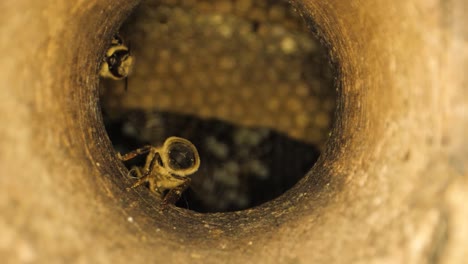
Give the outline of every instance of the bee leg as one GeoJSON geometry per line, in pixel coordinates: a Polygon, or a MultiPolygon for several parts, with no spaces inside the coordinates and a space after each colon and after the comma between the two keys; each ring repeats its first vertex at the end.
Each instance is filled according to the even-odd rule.
{"type": "Polygon", "coordinates": [[[151,186],[153,182],[151,181],[150,174],[151,171],[146,169],[142,175],[141,168],[135,167],[134,167],[129,171],[129,175],[133,170],[135,170],[138,177],[138,181],[134,183],[131,187],[131,188],[135,188],[147,182],[151,183],[150,184],[150,188],[154,187],[152,186],[151,186]]]}
{"type": "Polygon", "coordinates": [[[173,189],[169,190],[169,192],[165,195],[163,200],[162,203],[163,206],[167,206],[169,204],[175,204],[180,198],[183,192],[189,187],[191,180],[189,177],[184,183],[173,189]]]}
{"type": "Polygon", "coordinates": [[[143,175],[142,170],[141,168],[137,166],[134,166],[128,171],[127,176],[128,178],[133,179],[138,179],[142,178],[143,175]]]}
{"type": "Polygon", "coordinates": [[[131,188],[135,188],[147,182],[148,180],[148,175],[144,176],[142,176],[142,177],[138,179],[138,181],[134,183],[131,187],[131,188]]]}
{"type": "Polygon", "coordinates": [[[157,169],[158,169],[156,160],[158,160],[152,150],[148,156],[152,159],[147,162],[147,163],[143,169],[138,167],[133,167],[129,173],[133,170],[135,170],[138,177],[138,181],[134,183],[130,188],[134,188],[139,186],[147,182],[148,182],[150,191],[156,195],[160,198],[162,198],[162,192],[159,187],[158,184],[157,169]],[[141,173],[141,171],[144,171],[144,174],[141,173]]]}
{"type": "Polygon", "coordinates": [[[149,152],[151,152],[150,151],[152,147],[151,145],[146,145],[146,146],[139,148],[126,154],[122,155],[119,153],[117,153],[117,157],[122,161],[127,161],[134,158],[139,155],[145,154],[149,152]]]}

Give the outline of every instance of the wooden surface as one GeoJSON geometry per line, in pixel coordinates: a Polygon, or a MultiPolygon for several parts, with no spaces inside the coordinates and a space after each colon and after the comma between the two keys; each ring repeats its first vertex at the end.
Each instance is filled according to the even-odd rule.
{"type": "Polygon", "coordinates": [[[107,42],[135,4],[129,1],[7,1],[1,3],[0,49],[3,55],[0,61],[0,122],[0,162],[2,169],[0,180],[0,257],[7,262],[94,262],[133,263],[165,261],[176,263],[320,263],[357,262],[421,263],[428,262],[461,263],[467,258],[468,214],[465,204],[468,199],[467,142],[468,120],[467,61],[466,0],[443,1],[401,0],[384,3],[376,1],[297,1],[298,7],[312,16],[324,40],[329,44],[339,69],[340,92],[337,120],[328,145],[317,166],[294,188],[279,198],[258,208],[234,213],[204,215],[181,209],[162,210],[146,192],[126,189],[131,183],[124,178],[124,167],[116,158],[104,130],[97,101],[97,75],[99,60],[107,42]]]}

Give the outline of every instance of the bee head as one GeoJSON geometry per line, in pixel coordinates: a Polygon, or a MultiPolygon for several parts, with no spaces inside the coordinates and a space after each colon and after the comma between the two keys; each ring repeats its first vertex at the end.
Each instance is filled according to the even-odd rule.
{"type": "Polygon", "coordinates": [[[161,151],[161,157],[166,169],[172,174],[180,176],[185,177],[196,172],[200,165],[200,160],[198,152],[195,146],[189,141],[185,139],[177,137],[170,137],[165,141],[161,151]]]}

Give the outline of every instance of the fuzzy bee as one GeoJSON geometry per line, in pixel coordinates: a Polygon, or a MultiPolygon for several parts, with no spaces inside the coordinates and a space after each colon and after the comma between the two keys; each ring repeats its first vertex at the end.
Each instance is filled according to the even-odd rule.
{"type": "Polygon", "coordinates": [[[131,188],[134,188],[143,184],[148,183],[151,191],[159,197],[163,199],[163,203],[167,204],[169,203],[174,204],[180,197],[185,189],[189,187],[191,180],[189,176],[197,171],[200,165],[200,160],[198,152],[195,146],[189,141],[183,138],[177,137],[169,137],[160,148],[149,145],[143,147],[135,150],[124,155],[117,155],[120,160],[125,161],[132,159],[139,155],[147,154],[145,165],[141,167],[134,166],[129,173],[135,172],[138,180],[131,188]]]}
{"type": "Polygon", "coordinates": [[[101,65],[99,75],[104,78],[109,78],[115,80],[121,80],[128,77],[133,67],[134,59],[130,52],[130,49],[125,44],[122,39],[119,35],[115,35],[112,40],[110,46],[106,52],[105,56],[101,65]]]}

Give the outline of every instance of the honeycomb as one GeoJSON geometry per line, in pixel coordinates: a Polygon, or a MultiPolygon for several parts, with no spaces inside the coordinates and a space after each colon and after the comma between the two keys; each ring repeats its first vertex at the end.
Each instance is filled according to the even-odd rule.
{"type": "Polygon", "coordinates": [[[332,70],[327,60],[326,51],[310,33],[300,15],[285,1],[251,1],[247,0],[227,1],[144,1],[136,14],[124,27],[122,34],[131,44],[132,52],[136,59],[135,69],[128,81],[128,92],[114,84],[107,91],[106,109],[124,108],[169,111],[186,114],[193,114],[203,118],[215,118],[246,126],[266,127],[283,132],[291,137],[314,144],[322,146],[327,136],[332,120],[332,112],[335,106],[335,92],[333,85],[332,70]]]}

